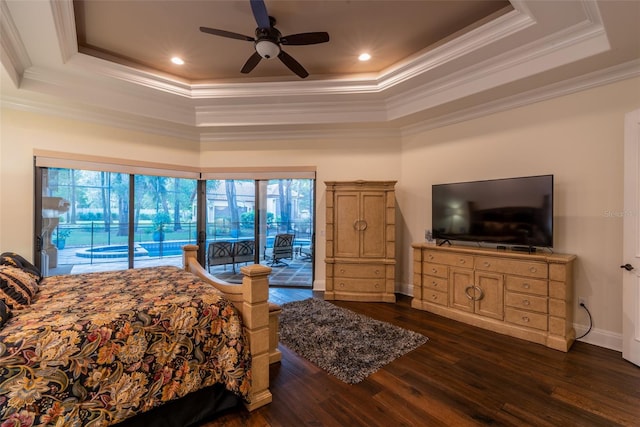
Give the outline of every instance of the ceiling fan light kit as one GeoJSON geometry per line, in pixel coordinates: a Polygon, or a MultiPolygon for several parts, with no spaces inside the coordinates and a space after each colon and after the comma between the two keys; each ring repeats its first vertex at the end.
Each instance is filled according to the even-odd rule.
{"type": "Polygon", "coordinates": [[[329,34],[325,32],[314,32],[294,34],[282,37],[279,30],[275,28],[276,20],[268,14],[263,0],[250,0],[251,9],[258,26],[255,32],[256,38],[224,30],[205,27],[200,27],[200,31],[209,34],[234,39],[254,42],[255,52],[248,59],[242,68],[240,73],[248,73],[254,69],[262,59],[269,59],[278,57],[284,65],[301,78],[305,78],[309,75],[302,65],[291,56],[281,49],[281,45],[306,45],[324,43],[329,41],[329,34]]]}
{"type": "Polygon", "coordinates": [[[279,45],[268,40],[260,40],[255,43],[255,49],[258,53],[263,59],[270,59],[278,56],[280,52],[280,47],[279,45]]]}

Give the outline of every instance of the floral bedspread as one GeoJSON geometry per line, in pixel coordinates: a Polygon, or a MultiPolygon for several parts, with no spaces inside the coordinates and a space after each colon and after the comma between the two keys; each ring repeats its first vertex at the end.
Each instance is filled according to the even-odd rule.
{"type": "Polygon", "coordinates": [[[246,400],[249,392],[251,375],[249,346],[243,332],[241,317],[233,305],[210,285],[191,274],[176,267],[157,267],[122,271],[49,277],[43,280],[34,301],[28,307],[14,311],[13,316],[0,330],[0,426],[32,425],[83,426],[106,426],[185,395],[192,391],[217,383],[224,383],[226,388],[246,400]]]}

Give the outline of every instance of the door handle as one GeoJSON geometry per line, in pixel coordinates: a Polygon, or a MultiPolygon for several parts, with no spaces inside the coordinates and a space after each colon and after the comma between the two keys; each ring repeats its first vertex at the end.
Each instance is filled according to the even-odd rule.
{"type": "Polygon", "coordinates": [[[627,264],[619,266],[621,267],[619,268],[624,268],[625,270],[630,271],[634,270],[634,268],[631,264],[627,263],[627,264]]]}

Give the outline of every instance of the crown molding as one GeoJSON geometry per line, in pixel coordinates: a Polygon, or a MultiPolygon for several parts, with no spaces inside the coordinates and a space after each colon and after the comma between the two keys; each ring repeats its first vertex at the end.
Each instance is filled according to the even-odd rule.
{"type": "Polygon", "coordinates": [[[402,127],[401,134],[403,138],[416,135],[430,130],[463,122],[548,100],[633,78],[640,77],[640,59],[629,62],[574,78],[555,83],[519,94],[507,97],[480,105],[462,110],[456,112],[402,127]]]}
{"type": "Polygon", "coordinates": [[[614,67],[549,85],[527,92],[434,118],[423,120],[418,123],[400,127],[371,127],[369,123],[351,128],[324,128],[320,125],[315,127],[267,126],[255,128],[243,126],[214,129],[207,127],[197,128],[190,126],[181,126],[169,123],[125,114],[117,115],[110,111],[99,111],[88,109],[83,105],[62,104],[57,100],[38,100],[21,97],[3,96],[0,102],[1,107],[87,122],[129,130],[172,137],[204,143],[219,142],[297,140],[309,140],[326,139],[341,140],[348,139],[393,140],[413,136],[433,129],[450,125],[513,109],[628,79],[640,77],[640,60],[635,60],[614,67]]]}
{"type": "Polygon", "coordinates": [[[25,97],[3,96],[0,100],[0,106],[4,108],[56,117],[66,119],[74,120],[139,132],[177,138],[196,142],[200,140],[199,132],[192,126],[185,126],[161,120],[157,120],[124,113],[119,114],[113,111],[90,108],[82,104],[63,103],[58,99],[29,98],[25,97]]]}
{"type": "Polygon", "coordinates": [[[596,6],[592,6],[588,19],[582,21],[570,27],[496,56],[438,79],[413,88],[409,93],[401,93],[388,99],[389,119],[396,119],[495,87],[534,75],[608,50],[610,46],[596,6]]]}
{"type": "Polygon", "coordinates": [[[454,39],[423,54],[411,61],[393,69],[385,70],[380,76],[378,85],[381,91],[409,81],[422,74],[486,47],[500,40],[504,39],[536,24],[533,18],[519,10],[514,10],[486,23],[481,26],[455,38],[454,39]]]}
{"type": "MultiPolygon", "coordinates": [[[[319,140],[324,141],[342,141],[347,140],[352,141],[356,140],[363,141],[395,141],[400,142],[401,132],[396,128],[367,127],[347,128],[336,128],[308,127],[301,129],[288,126],[274,129],[270,127],[263,129],[243,129],[207,131],[201,132],[201,143],[222,143],[252,141],[307,141],[314,142],[319,140]]],[[[314,147],[319,146],[315,143],[314,147]]]]}
{"type": "Polygon", "coordinates": [[[274,105],[255,104],[227,105],[217,106],[211,105],[196,107],[196,126],[240,126],[302,124],[320,124],[357,123],[375,123],[387,121],[387,111],[383,102],[369,101],[354,101],[346,100],[339,102],[290,102],[274,105]]]}
{"type": "Polygon", "coordinates": [[[78,50],[73,4],[73,1],[56,1],[51,2],[51,6],[56,34],[60,49],[61,56],[63,62],[67,62],[78,50]]]}
{"type": "Polygon", "coordinates": [[[20,37],[19,32],[13,20],[7,4],[5,0],[0,0],[0,43],[2,63],[7,73],[10,77],[15,87],[19,87],[25,70],[32,66],[28,53],[20,37]]]}

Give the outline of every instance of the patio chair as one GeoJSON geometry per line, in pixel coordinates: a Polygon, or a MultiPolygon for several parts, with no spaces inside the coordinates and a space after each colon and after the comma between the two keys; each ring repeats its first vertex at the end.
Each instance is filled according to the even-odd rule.
{"type": "Polygon", "coordinates": [[[254,262],[254,255],[255,241],[253,240],[234,241],[232,254],[233,258],[233,270],[235,274],[235,263],[241,263],[254,262]]]}
{"type": "Polygon", "coordinates": [[[299,252],[300,258],[306,261],[311,261],[313,258],[314,245],[312,241],[309,246],[301,246],[299,250],[299,252]]]}
{"type": "Polygon", "coordinates": [[[215,242],[211,242],[208,247],[207,258],[207,266],[210,273],[210,266],[224,265],[226,271],[226,264],[233,264],[232,242],[224,241],[217,241],[215,242]]]}
{"type": "Polygon", "coordinates": [[[265,250],[265,259],[271,259],[266,265],[273,266],[288,266],[287,262],[281,261],[284,259],[293,259],[293,246],[295,235],[293,234],[277,234],[274,239],[273,247],[265,250]]]}

